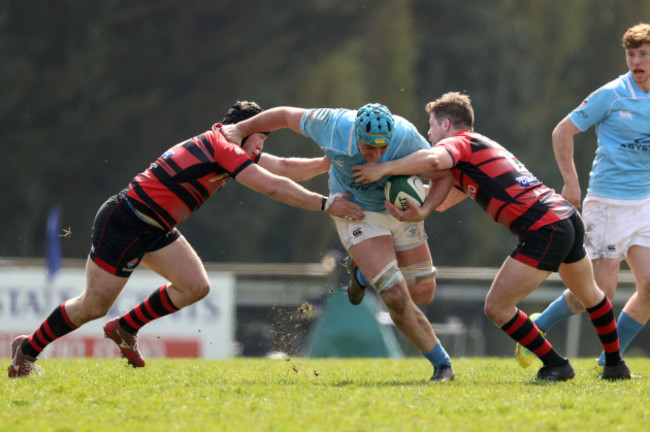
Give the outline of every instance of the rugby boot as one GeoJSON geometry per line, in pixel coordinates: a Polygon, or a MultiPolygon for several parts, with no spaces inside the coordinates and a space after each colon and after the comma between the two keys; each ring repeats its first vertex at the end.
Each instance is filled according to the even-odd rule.
{"type": "Polygon", "coordinates": [[[354,305],[360,304],[363,299],[365,295],[365,291],[366,287],[360,284],[356,274],[358,267],[354,261],[351,256],[345,257],[344,264],[350,276],[350,281],[348,285],[347,292],[348,298],[350,302],[354,305]]]}
{"type": "Polygon", "coordinates": [[[604,369],[604,365],[601,365],[600,360],[601,359],[596,359],[595,364],[593,368],[593,370],[596,374],[600,376],[603,373],[604,369]]]}
{"type": "Polygon", "coordinates": [[[121,352],[122,357],[126,358],[129,364],[135,367],[145,367],[145,360],[138,349],[137,344],[137,333],[132,334],[122,329],[119,324],[119,317],[111,320],[105,324],[104,329],[105,337],[110,339],[117,344],[121,352]]]}
{"type": "Polygon", "coordinates": [[[440,382],[451,381],[455,379],[455,373],[452,366],[447,364],[445,364],[434,367],[434,373],[429,382],[440,382]]]}
{"type": "Polygon", "coordinates": [[[23,335],[16,337],[12,343],[12,354],[11,363],[8,369],[8,378],[27,377],[33,372],[38,375],[43,375],[43,370],[35,364],[36,359],[23,353],[21,347],[22,343],[30,337],[26,335],[23,335]]]}
{"type": "Polygon", "coordinates": [[[622,359],[620,362],[613,366],[604,366],[600,379],[612,381],[619,380],[626,380],[631,378],[631,373],[628,367],[622,359]]]}
{"type": "Polygon", "coordinates": [[[539,369],[537,376],[537,380],[556,381],[566,381],[570,379],[574,378],[575,374],[573,369],[571,365],[566,358],[562,364],[554,366],[546,365],[539,369]]]}

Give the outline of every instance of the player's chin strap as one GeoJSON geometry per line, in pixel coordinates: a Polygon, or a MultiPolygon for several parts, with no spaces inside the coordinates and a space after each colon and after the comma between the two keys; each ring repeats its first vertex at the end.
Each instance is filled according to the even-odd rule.
{"type": "Polygon", "coordinates": [[[342,193],[335,193],[337,194],[329,195],[327,199],[324,207],[324,211],[327,211],[331,206],[338,196],[339,197],[343,195],[342,193]]]}

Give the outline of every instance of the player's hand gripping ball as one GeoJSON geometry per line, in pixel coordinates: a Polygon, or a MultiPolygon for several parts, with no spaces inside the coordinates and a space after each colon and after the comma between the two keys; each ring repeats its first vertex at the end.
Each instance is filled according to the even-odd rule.
{"type": "Polygon", "coordinates": [[[421,206],[425,199],[426,195],[425,188],[421,178],[416,175],[407,176],[405,175],[391,176],[386,182],[384,188],[385,196],[387,200],[404,211],[407,207],[407,200],[411,202],[412,205],[421,206]]]}

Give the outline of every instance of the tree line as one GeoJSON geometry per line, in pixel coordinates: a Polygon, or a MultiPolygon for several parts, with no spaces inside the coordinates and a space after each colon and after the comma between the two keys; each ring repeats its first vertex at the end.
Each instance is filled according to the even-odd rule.
{"type": "MultiPolygon", "coordinates": [[[[413,122],[425,136],[428,118],[423,105],[447,91],[465,91],[472,97],[476,115],[476,130],[500,141],[550,186],[560,190],[562,183],[553,158],[550,136],[555,124],[593,90],[627,70],[620,40],[625,29],[650,15],[649,2],[602,0],[545,1],[521,0],[466,1],[440,0],[335,0],[310,2],[230,0],[214,2],[148,0],[134,3],[120,0],[98,2],[33,0],[0,2],[0,141],[3,153],[0,256],[38,257],[44,254],[45,219],[54,204],[62,206],[62,229],[70,226],[71,236],[63,241],[64,257],[83,258],[88,253],[91,223],[99,206],[170,146],[206,130],[237,100],[255,100],[266,108],[279,105],[356,108],[368,102],[380,102],[413,122]]],[[[327,215],[290,208],[232,182],[180,228],[206,261],[277,262],[314,262],[339,244],[334,228],[327,215]]],[[[445,213],[431,215],[426,224],[436,264],[495,266],[515,244],[508,233],[471,204],[464,203],[445,213]]],[[[288,131],[272,133],[264,149],[276,155],[312,157],[322,155],[315,143],[288,131]]],[[[576,139],[576,161],[584,184],[595,147],[594,133],[576,139]]],[[[307,187],[325,194],[327,186],[325,175],[306,183],[307,187]]]]}

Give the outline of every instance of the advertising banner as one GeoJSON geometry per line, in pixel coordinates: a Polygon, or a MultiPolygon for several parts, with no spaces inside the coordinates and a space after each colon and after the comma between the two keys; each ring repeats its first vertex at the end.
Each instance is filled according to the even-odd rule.
{"type": "MultiPolygon", "coordinates": [[[[234,295],[235,278],[231,273],[209,272],[211,287],[210,294],[200,301],[175,313],[151,322],[141,329],[138,335],[138,345],[145,358],[171,357],[228,358],[233,356],[235,310],[234,295]]],[[[30,334],[42,323],[57,305],[82,293],[85,287],[85,269],[61,269],[53,280],[48,280],[46,269],[38,267],[0,267],[0,357],[11,357],[10,346],[14,337],[21,334],[30,334]]],[[[103,325],[109,320],[126,312],[145,299],[156,289],[166,282],[162,277],[144,268],[139,268],[131,277],[108,314],[104,317],[86,324],[75,331],[57,340],[45,349],[39,358],[54,357],[119,357],[119,350],[113,342],[104,338],[103,325]]]]}

